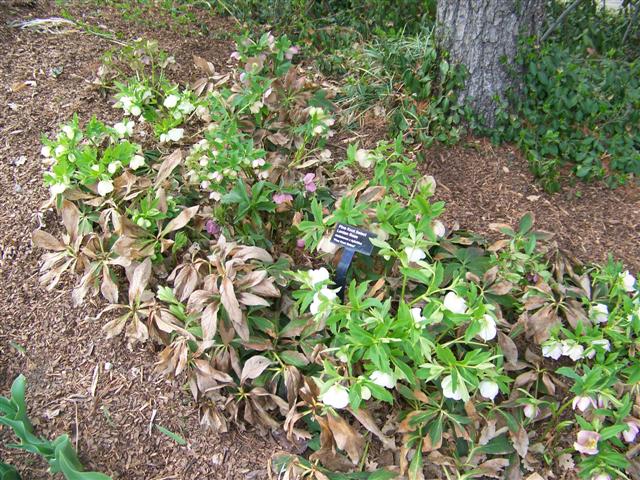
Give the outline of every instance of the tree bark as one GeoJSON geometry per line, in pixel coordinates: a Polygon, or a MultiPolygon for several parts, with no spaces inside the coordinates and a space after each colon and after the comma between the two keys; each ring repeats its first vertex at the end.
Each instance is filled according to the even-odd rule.
{"type": "Polygon", "coordinates": [[[517,87],[516,81],[508,71],[517,51],[519,35],[538,34],[543,21],[545,0],[437,0],[437,31],[440,47],[449,52],[451,63],[456,64],[463,64],[467,70],[465,86],[459,94],[459,101],[468,104],[484,121],[487,126],[494,126],[498,104],[493,97],[503,99],[507,89],[517,87]]]}

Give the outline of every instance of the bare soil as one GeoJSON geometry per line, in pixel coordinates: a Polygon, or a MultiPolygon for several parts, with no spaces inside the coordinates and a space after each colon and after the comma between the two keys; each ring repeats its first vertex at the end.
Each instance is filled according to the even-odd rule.
{"type": "MultiPolygon", "coordinates": [[[[48,194],[42,184],[42,168],[39,155],[41,134],[49,134],[76,112],[84,121],[94,114],[103,120],[116,121],[116,115],[108,102],[92,83],[102,53],[116,46],[110,40],[84,31],[16,29],[8,25],[14,19],[45,18],[62,13],[53,2],[0,2],[0,274],[0,392],[7,392],[14,377],[23,372],[29,381],[27,403],[39,433],[50,437],[68,432],[86,467],[125,479],[266,479],[266,460],[282,446],[272,438],[264,438],[252,431],[216,435],[199,427],[197,407],[180,382],[172,382],[153,374],[156,353],[151,346],[129,350],[121,340],[104,341],[100,322],[94,319],[101,305],[74,308],[65,287],[48,293],[38,285],[39,252],[32,251],[30,233],[42,223],[58,224],[53,212],[37,215],[48,194]],[[158,424],[184,437],[188,444],[182,447],[153,427],[158,424]],[[60,76],[51,74],[62,68],[60,76]]],[[[468,146],[430,151],[423,171],[436,176],[439,197],[447,202],[446,223],[486,234],[490,222],[515,223],[527,210],[536,213],[538,227],[556,232],[559,245],[586,261],[603,261],[610,253],[637,272],[640,266],[640,191],[635,184],[612,191],[599,184],[578,184],[555,196],[546,195],[534,181],[524,161],[512,146],[494,147],[484,141],[471,139],[468,146]]],[[[124,40],[137,37],[155,39],[175,56],[181,80],[193,78],[191,54],[203,56],[223,70],[233,45],[228,35],[234,28],[233,22],[214,17],[201,19],[208,33],[199,28],[180,28],[122,18],[122,11],[107,7],[93,8],[86,3],[68,2],[65,7],[85,22],[120,34],[124,40]]],[[[26,479],[49,479],[44,463],[25,453],[0,447],[0,458],[17,466],[26,479]]],[[[13,440],[9,432],[0,430],[0,445],[13,440]]]]}

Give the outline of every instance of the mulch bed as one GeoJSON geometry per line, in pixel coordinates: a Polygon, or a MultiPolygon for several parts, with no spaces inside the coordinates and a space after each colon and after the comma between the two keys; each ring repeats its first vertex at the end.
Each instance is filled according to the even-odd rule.
{"type": "MultiPolygon", "coordinates": [[[[27,2],[0,2],[0,206],[0,299],[3,315],[0,324],[0,391],[5,393],[18,373],[24,373],[29,381],[27,403],[39,433],[48,436],[69,433],[86,466],[125,479],[266,478],[266,459],[283,447],[273,438],[261,438],[257,433],[233,431],[219,436],[199,426],[196,405],[180,383],[158,377],[152,370],[157,355],[152,346],[128,349],[122,340],[105,341],[101,329],[102,322],[94,319],[101,305],[73,308],[68,290],[46,292],[38,285],[38,263],[41,252],[32,251],[30,235],[40,222],[57,223],[57,217],[50,212],[39,218],[39,207],[49,196],[42,184],[42,169],[39,152],[41,134],[50,134],[76,111],[84,121],[92,115],[113,122],[119,117],[91,82],[103,53],[115,45],[106,39],[80,31],[61,34],[11,28],[6,24],[13,19],[44,18],[61,13],[52,0],[30,7],[27,2]],[[184,437],[188,443],[182,447],[151,426],[160,425],[184,437]],[[62,74],[54,78],[51,69],[62,67],[62,74]],[[36,82],[19,87],[25,81],[36,82]]],[[[538,227],[556,232],[559,245],[586,261],[603,261],[610,253],[637,271],[640,266],[640,193],[636,184],[612,191],[599,184],[578,184],[555,196],[546,195],[534,181],[523,160],[511,146],[496,148],[484,141],[470,139],[470,145],[430,151],[423,171],[436,176],[439,198],[448,202],[445,223],[485,234],[491,222],[515,223],[524,212],[534,211],[538,227]]],[[[205,18],[209,35],[151,27],[122,19],[119,11],[108,7],[94,8],[84,3],[67,8],[88,23],[123,33],[125,38],[153,38],[175,55],[180,79],[193,79],[192,54],[199,54],[223,70],[233,45],[227,34],[234,29],[233,22],[218,18],[205,18]]],[[[30,454],[0,448],[0,458],[17,466],[25,479],[50,479],[44,464],[30,454]]],[[[1,431],[0,445],[13,440],[8,432],[1,431]]]]}

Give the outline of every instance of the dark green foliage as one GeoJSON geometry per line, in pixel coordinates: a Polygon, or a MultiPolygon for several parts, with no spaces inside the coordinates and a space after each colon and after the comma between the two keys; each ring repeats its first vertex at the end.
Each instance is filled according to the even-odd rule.
{"type": "Polygon", "coordinates": [[[572,20],[567,28],[559,31],[540,46],[532,39],[523,44],[521,52],[517,59],[518,75],[523,75],[523,91],[510,95],[510,107],[502,109],[496,129],[490,133],[495,140],[516,141],[524,151],[533,171],[550,191],[559,191],[563,165],[570,165],[574,174],[581,179],[604,178],[611,187],[623,182],[626,174],[640,175],[640,65],[637,59],[637,40],[630,39],[631,43],[622,44],[622,39],[628,23],[628,17],[598,10],[588,4],[573,14],[578,21],[572,20]]]}

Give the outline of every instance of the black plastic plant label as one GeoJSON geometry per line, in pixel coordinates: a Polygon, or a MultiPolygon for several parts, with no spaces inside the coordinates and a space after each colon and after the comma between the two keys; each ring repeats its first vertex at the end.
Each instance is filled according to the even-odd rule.
{"type": "Polygon", "coordinates": [[[330,242],[365,255],[370,256],[374,247],[370,239],[377,236],[372,232],[348,225],[338,223],[330,242]]]}

